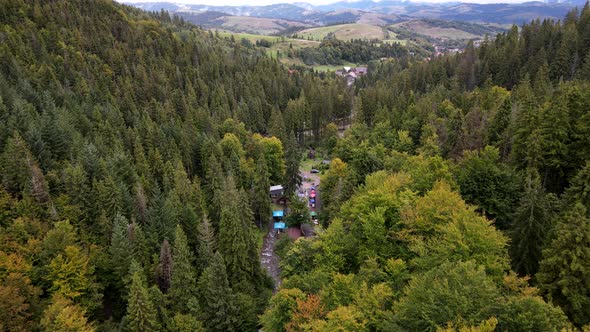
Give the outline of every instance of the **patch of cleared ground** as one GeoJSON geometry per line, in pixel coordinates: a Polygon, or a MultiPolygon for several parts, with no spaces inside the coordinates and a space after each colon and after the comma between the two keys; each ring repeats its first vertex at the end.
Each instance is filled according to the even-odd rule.
{"type": "Polygon", "coordinates": [[[333,33],[337,38],[342,40],[359,39],[377,39],[381,40],[387,38],[383,28],[375,25],[353,23],[355,24],[346,24],[323,27],[314,28],[303,30],[297,33],[298,36],[304,39],[310,38],[314,40],[323,40],[329,33],[333,33]]]}

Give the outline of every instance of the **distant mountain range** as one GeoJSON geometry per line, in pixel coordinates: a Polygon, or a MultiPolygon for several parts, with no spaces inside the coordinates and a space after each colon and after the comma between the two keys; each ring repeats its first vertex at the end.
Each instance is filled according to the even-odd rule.
{"type": "Polygon", "coordinates": [[[262,6],[214,6],[194,4],[181,4],[170,2],[130,3],[128,4],[149,11],[159,11],[163,9],[180,16],[195,24],[207,27],[226,28],[230,30],[247,32],[262,31],[269,33],[278,33],[313,26],[318,26],[357,22],[379,25],[385,25],[417,18],[423,18],[499,24],[521,24],[537,18],[547,18],[560,19],[575,6],[582,7],[586,0],[574,0],[566,2],[528,2],[517,4],[481,4],[454,2],[444,3],[421,3],[417,2],[388,0],[380,1],[362,0],[360,1],[344,1],[318,6],[303,2],[289,4],[285,3],[262,6]],[[260,18],[262,20],[244,19],[236,19],[236,17],[260,18]],[[262,30],[256,29],[261,26],[262,30]],[[242,28],[243,23],[246,27],[242,28]]]}

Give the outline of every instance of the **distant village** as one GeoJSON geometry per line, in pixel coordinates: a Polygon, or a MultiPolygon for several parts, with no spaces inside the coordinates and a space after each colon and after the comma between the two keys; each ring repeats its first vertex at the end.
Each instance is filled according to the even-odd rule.
{"type": "MultiPolygon", "coordinates": [[[[442,45],[434,44],[433,45],[435,52],[434,54],[436,57],[441,56],[447,54],[452,54],[461,53],[463,52],[465,47],[450,47],[442,45]]],[[[473,42],[474,47],[478,47],[482,44],[483,40],[481,39],[475,39],[477,40],[472,40],[473,42]]]]}

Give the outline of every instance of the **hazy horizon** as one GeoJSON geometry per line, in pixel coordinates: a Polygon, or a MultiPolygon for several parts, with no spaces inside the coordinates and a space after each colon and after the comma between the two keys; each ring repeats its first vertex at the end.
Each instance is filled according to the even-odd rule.
{"type": "MultiPolygon", "coordinates": [[[[213,6],[240,6],[245,5],[260,6],[283,3],[294,3],[303,2],[315,5],[323,5],[341,2],[338,0],[314,0],[310,1],[292,0],[117,0],[115,1],[126,3],[137,3],[162,2],[182,4],[199,4],[213,6]]],[[[516,4],[530,1],[508,0],[499,1],[491,0],[464,0],[458,1],[436,0],[415,0],[407,2],[428,3],[440,3],[451,2],[474,3],[484,4],[501,3],[505,3],[516,4]]],[[[347,1],[352,3],[357,1],[347,1]]]]}

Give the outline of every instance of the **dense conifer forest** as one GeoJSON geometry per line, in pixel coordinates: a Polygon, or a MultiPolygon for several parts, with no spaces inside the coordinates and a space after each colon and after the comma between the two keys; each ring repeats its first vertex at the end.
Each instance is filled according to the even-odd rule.
{"type": "Polygon", "coordinates": [[[562,21],[537,20],[484,41],[478,48],[470,44],[463,53],[425,61],[408,58],[402,47],[391,48],[393,59],[369,62],[369,72],[349,88],[343,78],[300,69],[290,71],[262,50],[202,30],[164,12],[148,13],[107,0],[0,0],[0,331],[324,331],[573,331],[590,329],[590,35],[590,5],[571,12],[562,21]],[[321,181],[322,206],[317,236],[293,241],[281,236],[275,250],[280,256],[282,285],[273,293],[274,283],[259,264],[260,246],[271,215],[270,185],[283,184],[289,198],[302,182],[299,172],[303,152],[310,144],[331,162],[321,181]]]}

